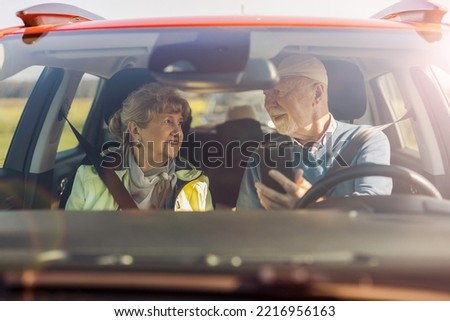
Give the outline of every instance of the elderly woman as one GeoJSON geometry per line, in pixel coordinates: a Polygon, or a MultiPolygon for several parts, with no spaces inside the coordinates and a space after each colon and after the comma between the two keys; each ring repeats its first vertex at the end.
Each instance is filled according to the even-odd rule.
{"type": "MultiPolygon", "coordinates": [[[[121,107],[112,117],[109,122],[109,131],[122,142],[123,158],[124,162],[116,172],[139,209],[172,209],[176,211],[205,211],[213,209],[211,197],[209,190],[207,177],[178,155],[183,139],[182,124],[191,111],[188,102],[176,93],[175,89],[154,83],[149,83],[130,94],[121,107]]],[[[118,210],[118,205],[92,165],[81,165],[77,172],[71,194],[66,205],[66,210],[118,210]]]]}

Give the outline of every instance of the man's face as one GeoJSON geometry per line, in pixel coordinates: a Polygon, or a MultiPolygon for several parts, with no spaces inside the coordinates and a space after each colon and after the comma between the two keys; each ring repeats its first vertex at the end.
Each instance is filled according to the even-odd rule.
{"type": "Polygon", "coordinates": [[[300,128],[306,128],[310,125],[313,111],[312,108],[314,96],[314,82],[307,78],[303,77],[282,77],[279,83],[273,89],[264,90],[265,100],[265,107],[268,112],[278,131],[282,134],[291,136],[295,136],[295,132],[300,128]]]}

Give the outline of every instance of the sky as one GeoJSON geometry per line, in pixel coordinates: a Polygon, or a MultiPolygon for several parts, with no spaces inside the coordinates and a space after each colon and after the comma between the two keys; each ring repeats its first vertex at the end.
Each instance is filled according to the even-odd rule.
{"type": "MultiPolygon", "coordinates": [[[[182,16],[239,14],[252,15],[287,15],[337,17],[366,18],[397,2],[397,0],[70,0],[50,0],[49,2],[56,2],[74,5],[109,19],[115,19],[149,17],[182,16]]],[[[0,29],[17,25],[22,25],[22,21],[15,16],[16,12],[34,5],[47,2],[43,0],[0,0],[0,29]]],[[[450,9],[450,0],[438,0],[434,3],[439,3],[450,9]]],[[[445,21],[450,22],[450,12],[445,16],[445,21]]]]}

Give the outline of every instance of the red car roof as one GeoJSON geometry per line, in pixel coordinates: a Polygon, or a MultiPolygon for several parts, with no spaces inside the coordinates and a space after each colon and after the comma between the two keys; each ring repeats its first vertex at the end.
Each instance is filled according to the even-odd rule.
{"type": "Polygon", "coordinates": [[[322,28],[387,29],[408,29],[417,30],[418,26],[422,30],[436,29],[436,25],[414,24],[403,23],[378,19],[351,19],[325,18],[274,16],[212,16],[210,17],[183,17],[161,18],[147,18],[120,20],[99,20],[75,23],[54,25],[47,25],[32,27],[21,27],[19,26],[0,30],[0,37],[12,34],[31,33],[39,33],[53,31],[86,30],[135,28],[158,27],[158,28],[187,27],[301,27],[322,28]]]}

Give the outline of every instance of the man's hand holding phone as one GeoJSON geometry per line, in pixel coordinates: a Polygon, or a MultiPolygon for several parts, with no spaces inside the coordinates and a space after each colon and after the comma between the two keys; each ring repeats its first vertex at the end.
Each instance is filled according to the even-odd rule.
{"type": "Polygon", "coordinates": [[[279,192],[267,186],[261,182],[254,183],[260,201],[263,207],[268,210],[281,209],[292,209],[300,198],[311,188],[311,184],[303,177],[303,171],[300,169],[295,170],[295,177],[294,181],[288,178],[279,171],[271,168],[268,172],[269,177],[277,182],[284,190],[284,192],[279,192]]]}

